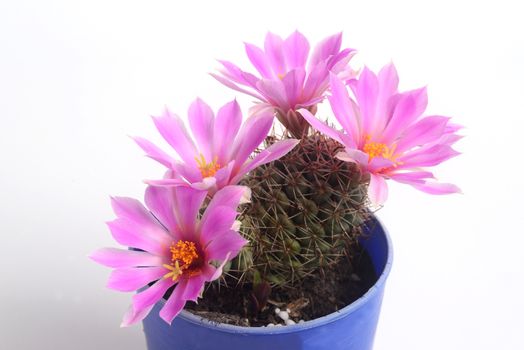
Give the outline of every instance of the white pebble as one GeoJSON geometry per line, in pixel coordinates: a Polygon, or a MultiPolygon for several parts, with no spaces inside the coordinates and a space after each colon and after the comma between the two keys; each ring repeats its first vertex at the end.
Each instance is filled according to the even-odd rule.
{"type": "Polygon", "coordinates": [[[275,314],[278,314],[282,311],[278,308],[279,307],[275,308],[275,314]]]}
{"type": "Polygon", "coordinates": [[[286,311],[288,314],[291,312],[289,308],[287,308],[286,311]]]}
{"type": "Polygon", "coordinates": [[[300,319],[298,323],[300,324],[305,322],[302,318],[301,321],[300,319]]]}
{"type": "Polygon", "coordinates": [[[286,325],[293,325],[297,323],[291,319],[288,319],[285,321],[286,325]]]}
{"type": "Polygon", "coordinates": [[[280,327],[278,326],[282,326],[282,324],[276,324],[275,326],[280,327]]]}
{"type": "Polygon", "coordinates": [[[272,323],[270,323],[266,326],[269,327],[273,327],[276,326],[272,323]]]}
{"type": "Polygon", "coordinates": [[[288,312],[284,311],[281,311],[278,315],[282,320],[287,321],[289,319],[289,315],[288,312]]]}

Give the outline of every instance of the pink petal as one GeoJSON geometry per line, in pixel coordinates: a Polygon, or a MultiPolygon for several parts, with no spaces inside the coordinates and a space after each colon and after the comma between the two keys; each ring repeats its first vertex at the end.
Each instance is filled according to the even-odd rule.
{"type": "Polygon", "coordinates": [[[433,116],[429,116],[421,119],[406,130],[401,137],[397,144],[396,152],[401,153],[414,147],[423,145],[424,144],[435,141],[441,137],[449,120],[449,117],[433,116]]]}
{"type": "Polygon", "coordinates": [[[206,192],[207,191],[209,195],[213,195],[211,193],[216,186],[216,178],[214,177],[206,177],[200,182],[196,182],[191,184],[190,187],[194,189],[206,192]]]}
{"type": "Polygon", "coordinates": [[[388,104],[391,97],[392,96],[397,93],[399,78],[395,67],[392,62],[381,69],[378,75],[378,82],[379,88],[376,104],[376,117],[370,127],[371,130],[375,130],[380,133],[385,128],[389,115],[388,104]]]}
{"type": "Polygon", "coordinates": [[[329,84],[329,70],[327,66],[327,62],[323,61],[312,67],[309,71],[308,76],[304,85],[303,94],[303,101],[311,100],[320,97],[322,97],[329,84]]]}
{"type": "Polygon", "coordinates": [[[407,153],[397,160],[402,163],[398,166],[400,169],[417,167],[432,166],[438,165],[444,161],[460,154],[460,153],[454,150],[448,145],[437,145],[439,144],[429,147],[423,147],[411,152],[407,153]]]}
{"type": "Polygon", "coordinates": [[[238,67],[234,64],[228,61],[222,60],[218,60],[218,62],[222,64],[225,69],[220,72],[228,79],[240,84],[249,86],[249,84],[245,79],[243,74],[244,72],[238,67]]]}
{"type": "Polygon", "coordinates": [[[124,292],[128,292],[135,291],[145,286],[149,283],[158,280],[168,272],[164,267],[150,267],[146,268],[122,268],[113,270],[109,278],[107,286],[108,288],[124,292]]]}
{"type": "Polygon", "coordinates": [[[223,166],[229,162],[230,147],[223,147],[235,139],[242,122],[242,114],[239,105],[235,99],[225,105],[218,111],[214,127],[215,132],[214,137],[214,149],[220,165],[223,166]]]}
{"type": "Polygon", "coordinates": [[[249,117],[243,125],[234,142],[233,147],[232,160],[235,160],[235,171],[241,168],[251,154],[262,142],[268,134],[273,122],[273,114],[264,111],[263,113],[253,115],[249,117]]]}
{"type": "Polygon", "coordinates": [[[211,76],[224,85],[234,90],[251,96],[259,100],[264,101],[266,100],[260,95],[256,93],[246,89],[240,87],[231,81],[229,78],[218,75],[213,73],[209,73],[211,76]]]}
{"type": "Polygon", "coordinates": [[[205,274],[201,274],[188,278],[184,292],[181,296],[181,299],[185,300],[189,300],[197,302],[198,298],[203,290],[205,283],[205,274]]]}
{"type": "Polygon", "coordinates": [[[127,219],[120,218],[107,223],[114,239],[120,244],[126,246],[140,249],[160,256],[165,250],[166,246],[169,246],[172,240],[167,233],[162,234],[161,236],[156,234],[152,235],[148,232],[127,219]]]}
{"type": "Polygon", "coordinates": [[[235,184],[232,180],[232,173],[234,168],[235,162],[234,160],[230,162],[224,167],[223,167],[217,171],[214,177],[216,180],[216,186],[217,188],[221,188],[231,184],[235,184]]]}
{"type": "Polygon", "coordinates": [[[419,183],[417,184],[422,184],[426,182],[428,178],[430,179],[435,178],[431,172],[423,171],[413,171],[415,172],[398,173],[394,173],[388,174],[391,179],[401,183],[412,184],[419,183]]]}
{"type": "Polygon", "coordinates": [[[214,206],[211,210],[207,209],[200,223],[200,241],[203,247],[205,246],[218,235],[222,234],[225,231],[230,230],[234,223],[238,214],[235,208],[227,206],[214,206]]]}
{"type": "Polygon", "coordinates": [[[338,152],[335,156],[335,158],[346,162],[357,163],[355,159],[354,159],[346,152],[338,152]]]}
{"type": "Polygon", "coordinates": [[[245,186],[233,185],[235,186],[227,186],[221,189],[217,192],[215,194],[208,205],[204,214],[203,213],[202,221],[208,220],[205,218],[212,214],[217,208],[225,206],[236,210],[239,204],[249,202],[251,192],[249,188],[245,186]]]}
{"type": "Polygon", "coordinates": [[[199,181],[191,183],[178,179],[172,179],[150,180],[144,180],[145,183],[151,186],[156,187],[161,187],[170,188],[183,186],[186,187],[190,187],[197,190],[206,191],[211,191],[217,184],[217,179],[214,177],[207,177],[199,181]]]}
{"type": "Polygon", "coordinates": [[[172,188],[174,195],[174,203],[172,208],[182,236],[188,239],[190,235],[194,234],[196,227],[197,217],[200,209],[207,194],[207,190],[200,190],[189,187],[183,187],[181,186],[172,188]]]}
{"type": "Polygon", "coordinates": [[[435,195],[439,195],[457,193],[462,193],[459,187],[455,186],[456,185],[445,183],[427,182],[423,184],[412,184],[412,186],[424,192],[435,195]]]}
{"type": "Polygon", "coordinates": [[[458,141],[463,138],[463,136],[454,134],[445,134],[436,142],[439,144],[451,146],[458,141]]]}
{"type": "Polygon", "coordinates": [[[280,79],[278,80],[271,80],[263,79],[257,82],[256,87],[260,93],[264,96],[267,101],[274,106],[275,106],[287,111],[290,107],[290,106],[287,100],[287,96],[285,88],[283,83],[280,79]]]}
{"type": "Polygon", "coordinates": [[[143,320],[149,313],[153,307],[155,305],[151,305],[147,307],[142,309],[137,312],[135,312],[132,306],[130,307],[124,316],[121,325],[121,327],[127,327],[137,323],[143,320]]]}
{"type": "Polygon", "coordinates": [[[327,61],[327,66],[330,71],[335,74],[342,79],[351,79],[356,77],[356,72],[349,67],[348,68],[348,64],[352,57],[356,54],[356,50],[347,48],[343,50],[336,54],[330,57],[327,61]]]}
{"type": "Polygon", "coordinates": [[[233,230],[229,230],[216,237],[208,245],[206,249],[206,256],[208,260],[224,261],[228,255],[229,255],[232,260],[244,246],[249,242],[245,239],[237,232],[233,230]]]}
{"type": "MultiPolygon", "coordinates": [[[[217,279],[221,276],[223,272],[223,268],[227,262],[231,260],[231,255],[229,252],[222,261],[220,265],[213,271],[212,269],[209,269],[209,272],[213,272],[205,274],[208,275],[207,280],[209,281],[213,281],[217,279]]],[[[211,268],[213,267],[209,265],[207,265],[211,268]]]]}
{"type": "Polygon", "coordinates": [[[346,148],[345,151],[340,151],[342,152],[337,153],[336,158],[337,158],[344,161],[353,162],[362,165],[366,168],[368,164],[369,157],[368,154],[356,149],[346,148]]]}
{"type": "Polygon", "coordinates": [[[198,97],[190,106],[188,112],[189,123],[193,134],[197,142],[199,151],[202,153],[207,161],[212,161],[213,153],[214,114],[211,108],[203,101],[198,97]]]}
{"type": "Polygon", "coordinates": [[[190,186],[190,183],[186,180],[178,178],[166,178],[164,179],[159,179],[155,180],[149,179],[144,180],[144,184],[145,183],[151,186],[158,187],[165,187],[186,186],[190,186]]]}
{"type": "Polygon", "coordinates": [[[157,241],[162,242],[166,239],[166,234],[164,228],[159,224],[157,219],[151,215],[151,213],[137,200],[125,197],[112,197],[111,200],[112,207],[117,217],[126,219],[134,223],[137,227],[137,229],[147,234],[157,241]]]}
{"type": "Polygon", "coordinates": [[[376,107],[379,87],[376,75],[365,66],[357,82],[356,91],[356,99],[359,105],[362,116],[361,119],[361,132],[363,137],[361,137],[360,142],[362,142],[364,136],[375,136],[376,133],[381,132],[381,130],[375,130],[372,128],[376,123],[376,107]]]}
{"type": "Polygon", "coordinates": [[[137,200],[133,198],[125,197],[111,197],[111,203],[114,213],[119,217],[125,218],[143,226],[152,225],[156,225],[156,221],[149,211],[137,200]]]}
{"type": "Polygon", "coordinates": [[[305,109],[299,109],[298,111],[309,124],[318,131],[328,136],[341,143],[343,143],[342,133],[330,127],[316,118],[315,116],[305,109]]]}
{"type": "Polygon", "coordinates": [[[427,105],[427,92],[425,87],[400,94],[400,97],[394,109],[393,114],[386,127],[382,136],[382,138],[387,144],[390,141],[394,140],[408,127],[423,113],[427,105]]]}
{"type": "Polygon", "coordinates": [[[310,99],[304,99],[302,96],[301,101],[302,102],[298,103],[295,107],[295,109],[306,108],[322,102],[324,100],[324,96],[322,94],[321,96],[310,99]]]}
{"type": "Polygon", "coordinates": [[[371,201],[375,206],[379,206],[383,204],[386,200],[388,195],[388,188],[385,180],[382,176],[370,173],[370,182],[368,190],[368,195],[371,201]]]}
{"type": "Polygon", "coordinates": [[[133,140],[146,152],[147,156],[153,159],[162,164],[168,168],[171,168],[172,162],[173,164],[174,159],[162,150],[155,145],[149,141],[140,137],[133,137],[133,140]]]}
{"type": "Polygon", "coordinates": [[[195,158],[197,155],[197,151],[193,142],[188,134],[186,129],[181,119],[166,109],[164,115],[160,117],[153,117],[154,122],[159,132],[162,136],[174,149],[181,158],[188,164],[195,164],[195,158]]]}
{"type": "Polygon", "coordinates": [[[448,123],[446,127],[445,133],[454,133],[459,130],[463,129],[463,127],[464,126],[453,123],[448,123]]]}
{"type": "Polygon", "coordinates": [[[320,62],[310,70],[308,77],[304,86],[303,99],[306,100],[312,100],[320,97],[324,97],[325,93],[330,86],[330,73],[334,74],[341,79],[346,76],[352,76],[353,72],[347,65],[342,67],[343,61],[349,60],[351,57],[343,58],[343,60],[336,63],[336,65],[332,67],[330,63],[334,57],[330,58],[332,59],[320,62]]]}
{"type": "Polygon", "coordinates": [[[145,193],[145,203],[155,216],[168,231],[171,236],[177,240],[181,238],[179,233],[180,229],[175,218],[173,207],[174,207],[173,192],[172,188],[166,188],[154,186],[147,186],[145,193]]]}
{"type": "Polygon", "coordinates": [[[289,69],[300,67],[305,67],[306,62],[310,48],[309,43],[306,37],[299,32],[295,30],[284,42],[284,46],[283,46],[285,58],[289,69]]]}
{"type": "Polygon", "coordinates": [[[293,149],[301,140],[295,139],[286,139],[276,142],[267,148],[262,152],[267,152],[267,157],[264,158],[264,162],[257,165],[265,164],[278,159],[285,155],[293,149]]]}
{"type": "Polygon", "coordinates": [[[247,55],[249,59],[253,65],[261,75],[263,78],[270,79],[272,78],[272,73],[269,60],[263,50],[258,47],[254,45],[249,43],[245,43],[245,50],[247,55]]]}
{"type": "Polygon", "coordinates": [[[188,164],[180,162],[175,161],[172,166],[174,173],[164,177],[167,179],[172,178],[182,178],[186,180],[191,183],[201,181],[202,179],[202,175],[195,162],[188,164]]]}
{"type": "Polygon", "coordinates": [[[344,83],[333,74],[330,74],[331,96],[328,97],[331,107],[335,116],[350,138],[353,142],[346,147],[355,147],[357,142],[360,138],[360,126],[361,120],[360,113],[354,101],[349,96],[348,92],[344,83]]]}
{"type": "Polygon", "coordinates": [[[163,187],[167,188],[180,187],[191,187],[195,189],[200,190],[206,191],[216,186],[216,179],[213,177],[202,178],[202,175],[197,181],[192,182],[187,179],[183,179],[179,177],[173,178],[168,178],[153,180],[147,179],[143,182],[153,187],[163,187]]]}
{"type": "Polygon", "coordinates": [[[165,279],[163,277],[151,286],[144,290],[136,294],[132,297],[133,305],[133,309],[135,313],[137,313],[146,308],[156,303],[161,300],[164,295],[169,288],[173,286],[177,282],[173,282],[170,278],[165,279]]]}
{"type": "Polygon", "coordinates": [[[173,292],[160,311],[159,316],[170,325],[174,318],[178,315],[185,305],[186,301],[181,297],[184,293],[187,284],[187,280],[182,279],[175,288],[173,292]]]}
{"type": "Polygon", "coordinates": [[[283,52],[283,42],[282,38],[270,32],[268,32],[265,39],[264,48],[270,64],[274,73],[274,77],[278,77],[279,74],[285,74],[286,70],[285,62],[283,52]]]}
{"type": "Polygon", "coordinates": [[[395,166],[395,164],[392,160],[381,157],[374,157],[368,164],[367,168],[370,172],[377,173],[381,172],[382,173],[385,169],[390,168],[395,166]]]}
{"type": "MultiPolygon", "coordinates": [[[[261,79],[258,77],[248,72],[241,71],[242,76],[244,80],[245,80],[247,85],[256,90],[256,88],[258,83],[261,79]]],[[[260,91],[257,90],[259,93],[260,91]]]]}
{"type": "Polygon", "coordinates": [[[399,80],[397,71],[395,65],[391,62],[383,67],[380,71],[378,75],[378,80],[380,87],[380,94],[383,98],[387,98],[397,92],[399,80]]]}
{"type": "Polygon", "coordinates": [[[309,65],[311,67],[321,62],[338,53],[340,50],[342,39],[342,33],[338,33],[328,37],[324,39],[318,44],[316,46],[312,54],[309,65]]]}
{"type": "Polygon", "coordinates": [[[249,107],[248,112],[249,115],[253,115],[265,113],[274,113],[275,109],[274,107],[266,102],[261,103],[259,102],[255,102],[254,104],[249,107]]]}
{"type": "Polygon", "coordinates": [[[243,167],[231,182],[234,183],[238,183],[244,175],[248,173],[259,166],[266,164],[280,158],[292,150],[299,142],[299,140],[293,139],[287,139],[278,142],[265,149],[254,157],[252,160],[243,167]]]}
{"type": "Polygon", "coordinates": [[[122,268],[144,266],[142,267],[153,266],[161,266],[164,260],[160,257],[146,252],[138,251],[133,251],[114,248],[101,248],[92,253],[89,257],[96,262],[108,267],[117,268],[122,268]]]}
{"type": "Polygon", "coordinates": [[[306,74],[304,70],[300,68],[290,70],[282,80],[282,85],[283,83],[285,89],[287,102],[290,107],[294,109],[295,106],[300,102],[305,76],[306,74]]]}

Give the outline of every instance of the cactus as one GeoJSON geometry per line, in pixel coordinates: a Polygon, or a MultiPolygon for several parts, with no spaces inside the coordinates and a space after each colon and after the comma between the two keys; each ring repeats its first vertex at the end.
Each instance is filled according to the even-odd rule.
{"type": "MultiPolygon", "coordinates": [[[[310,135],[304,136],[294,150],[278,160],[257,168],[245,178],[243,184],[250,187],[252,191],[252,201],[245,210],[242,216],[242,233],[251,242],[233,263],[230,271],[238,274],[241,281],[248,281],[254,270],[273,286],[281,288],[296,288],[305,277],[320,273],[323,269],[339,262],[341,258],[350,256],[358,237],[361,233],[361,226],[368,216],[367,203],[367,180],[355,164],[338,160],[335,156],[342,146],[334,140],[316,132],[310,135]]],[[[266,139],[266,147],[278,140],[274,135],[266,139]]]]}

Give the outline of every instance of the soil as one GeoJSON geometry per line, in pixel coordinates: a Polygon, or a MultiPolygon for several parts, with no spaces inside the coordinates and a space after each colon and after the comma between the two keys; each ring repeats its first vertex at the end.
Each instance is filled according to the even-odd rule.
{"type": "Polygon", "coordinates": [[[186,309],[195,314],[215,322],[244,326],[265,326],[271,323],[276,324],[284,322],[274,313],[277,307],[283,310],[289,309],[289,317],[296,322],[311,320],[334,312],[348,305],[362,296],[376,282],[377,277],[372,265],[370,257],[364,249],[359,249],[358,253],[354,256],[351,263],[347,260],[340,261],[337,265],[325,269],[317,275],[304,280],[300,287],[292,290],[285,290],[273,288],[266,307],[260,312],[254,312],[254,307],[251,298],[251,286],[237,287],[234,282],[224,280],[231,286],[217,283],[210,283],[204,292],[204,298],[199,300],[198,304],[191,302],[186,303],[186,309]]]}

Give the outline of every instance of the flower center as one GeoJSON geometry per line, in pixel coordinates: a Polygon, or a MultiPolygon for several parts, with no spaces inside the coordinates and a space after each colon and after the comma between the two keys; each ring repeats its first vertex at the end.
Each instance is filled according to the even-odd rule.
{"type": "Polygon", "coordinates": [[[366,141],[364,145],[363,150],[369,157],[369,162],[371,162],[373,158],[377,157],[381,157],[395,162],[398,155],[395,155],[396,145],[393,145],[391,148],[384,143],[375,142],[371,141],[370,136],[366,136],[366,141]]]}
{"type": "Polygon", "coordinates": [[[184,265],[191,265],[192,262],[199,257],[197,252],[195,243],[193,242],[180,240],[176,243],[171,244],[170,251],[172,254],[172,262],[178,261],[182,261],[184,265]]]}
{"type": "Polygon", "coordinates": [[[200,273],[197,265],[200,257],[198,253],[197,248],[194,242],[179,240],[177,243],[173,242],[170,247],[171,257],[171,264],[162,265],[170,271],[163,278],[171,278],[175,282],[186,270],[191,277],[200,273]]]}
{"type": "Polygon", "coordinates": [[[212,162],[208,163],[207,163],[203,154],[198,155],[200,156],[195,157],[195,159],[197,163],[198,168],[204,178],[209,177],[213,177],[216,173],[221,167],[218,163],[217,161],[218,161],[217,157],[215,156],[212,162]]]}

